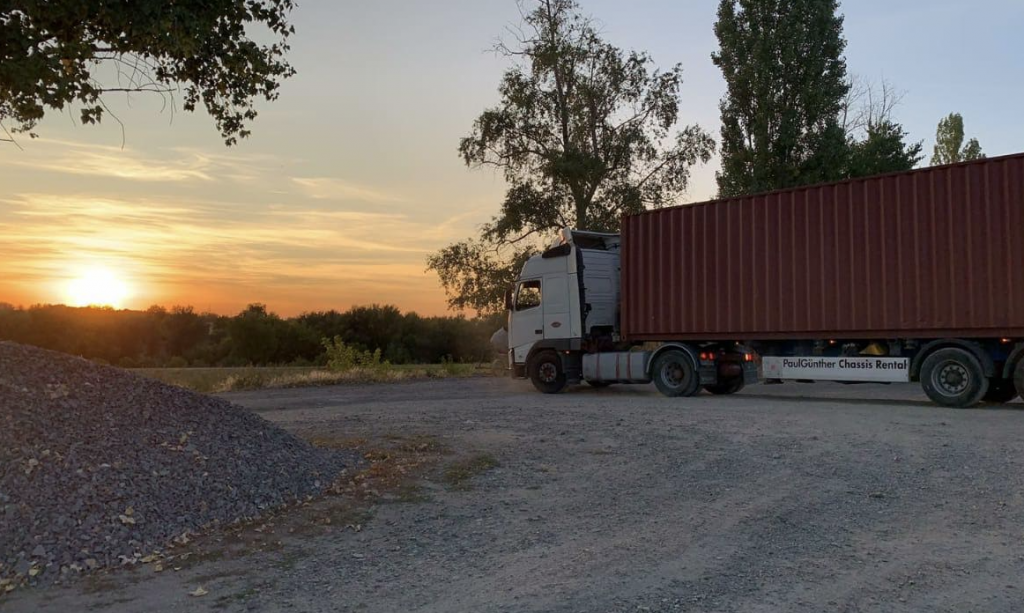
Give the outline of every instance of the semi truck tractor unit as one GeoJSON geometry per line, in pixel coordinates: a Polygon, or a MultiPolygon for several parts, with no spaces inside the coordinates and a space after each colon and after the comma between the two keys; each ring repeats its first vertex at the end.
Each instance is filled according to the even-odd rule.
{"type": "Polygon", "coordinates": [[[732,394],[761,377],[768,381],[919,382],[930,399],[946,407],[970,407],[982,401],[1005,403],[1024,393],[1024,153],[964,163],[655,210],[623,217],[621,235],[564,229],[550,248],[528,260],[506,298],[510,365],[513,376],[529,378],[541,392],[557,393],[570,384],[585,382],[593,386],[652,382],[664,395],[732,394]]]}

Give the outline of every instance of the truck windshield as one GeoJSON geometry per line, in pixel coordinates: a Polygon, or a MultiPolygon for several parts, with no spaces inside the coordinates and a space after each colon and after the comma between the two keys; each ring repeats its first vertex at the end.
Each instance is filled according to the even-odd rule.
{"type": "Polygon", "coordinates": [[[520,284],[516,299],[515,311],[520,311],[537,307],[541,305],[541,280],[525,281],[520,284]]]}

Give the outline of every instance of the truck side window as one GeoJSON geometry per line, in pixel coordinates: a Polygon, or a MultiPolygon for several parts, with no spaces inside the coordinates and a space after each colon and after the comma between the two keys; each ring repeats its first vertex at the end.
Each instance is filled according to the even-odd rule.
{"type": "Polygon", "coordinates": [[[527,281],[520,284],[519,290],[517,294],[515,309],[517,311],[521,311],[540,306],[541,302],[541,280],[527,281]]]}

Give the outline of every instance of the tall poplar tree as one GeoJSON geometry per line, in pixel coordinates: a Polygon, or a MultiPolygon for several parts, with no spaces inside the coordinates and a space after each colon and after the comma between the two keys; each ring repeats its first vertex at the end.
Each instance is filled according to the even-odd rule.
{"type": "Polygon", "coordinates": [[[721,136],[722,169],[717,177],[721,197],[760,192],[843,178],[848,164],[849,148],[840,117],[849,87],[844,53],[843,22],[836,0],[721,0],[715,30],[721,49],[711,57],[726,79],[727,92],[721,102],[722,131],[721,136]]]}
{"type": "Polygon", "coordinates": [[[985,157],[978,139],[972,138],[964,145],[965,135],[963,117],[958,113],[952,113],[940,121],[938,125],[935,144],[931,161],[931,165],[938,165],[949,164],[980,159],[985,157]]]}

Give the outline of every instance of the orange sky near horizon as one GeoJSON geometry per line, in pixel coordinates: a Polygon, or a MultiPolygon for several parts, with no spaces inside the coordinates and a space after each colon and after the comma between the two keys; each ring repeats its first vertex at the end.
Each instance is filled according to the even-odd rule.
{"type": "Polygon", "coordinates": [[[103,285],[103,273],[123,286],[116,297],[104,298],[102,289],[93,292],[99,302],[140,310],[152,305],[193,305],[197,310],[233,314],[253,302],[264,302],[272,311],[288,316],[311,310],[343,309],[362,304],[395,304],[404,310],[430,315],[446,313],[444,296],[435,274],[425,271],[425,256],[447,243],[471,235],[488,212],[478,203],[433,219],[422,203],[403,191],[353,183],[337,177],[303,176],[293,165],[275,157],[181,149],[159,150],[159,158],[136,150],[43,138],[25,144],[25,151],[9,155],[8,164],[18,167],[19,180],[32,188],[0,197],[0,240],[5,256],[0,262],[0,301],[24,306],[41,303],[79,304],[83,286],[103,285]],[[53,191],[39,188],[55,184],[55,178],[73,177],[80,189],[53,191]]]}

